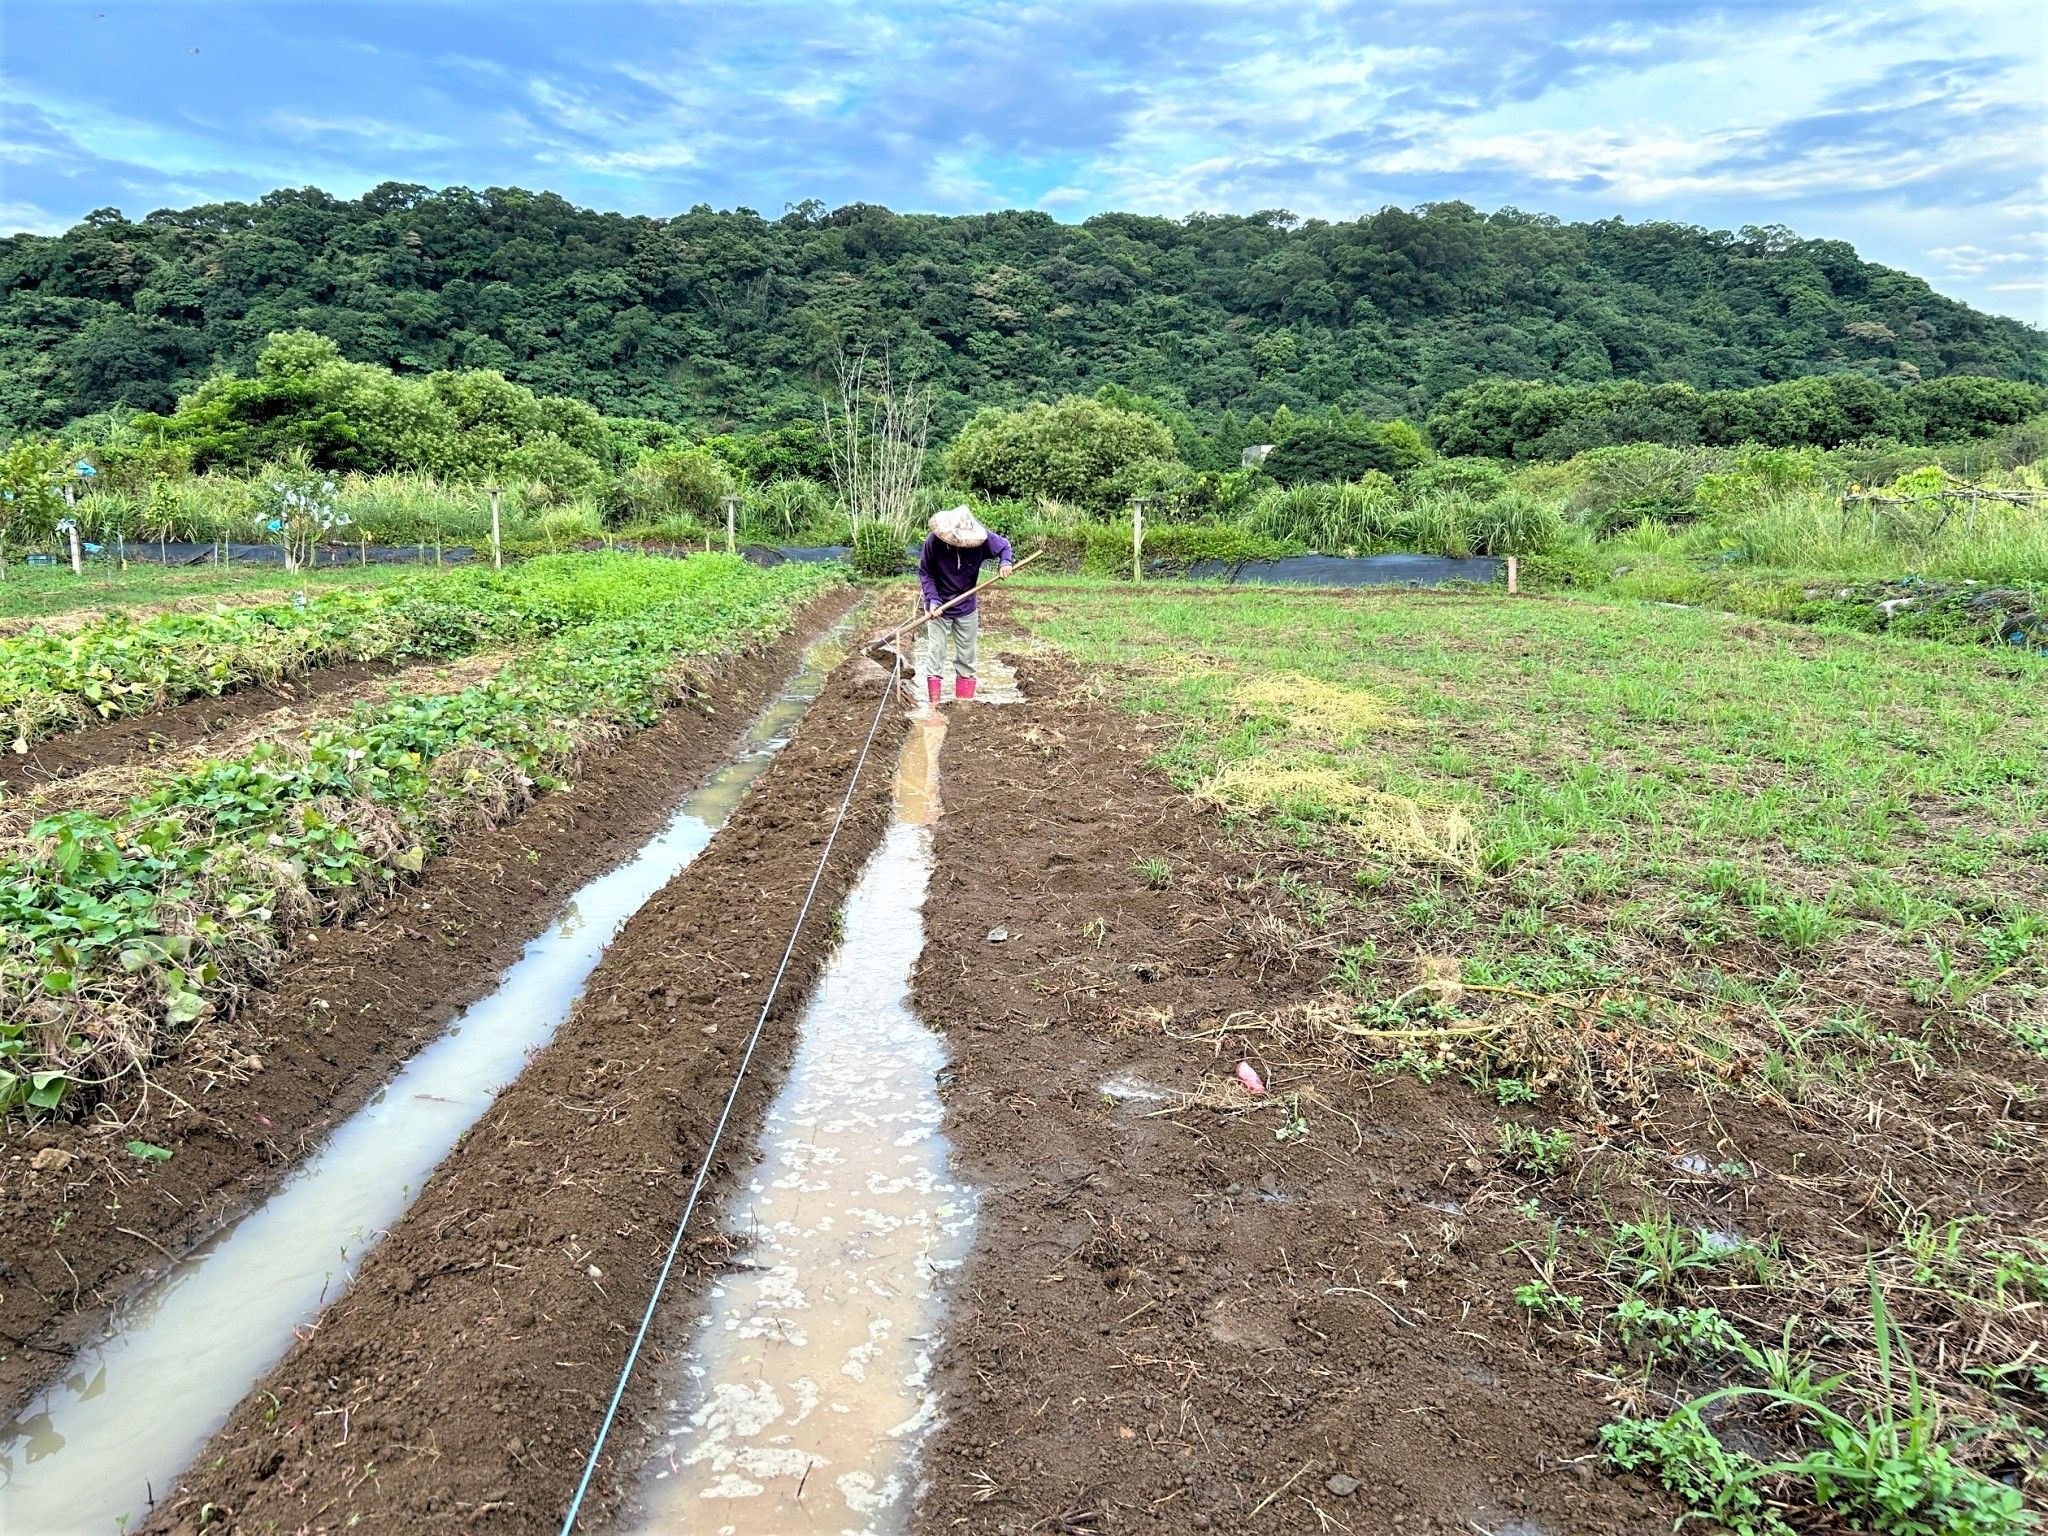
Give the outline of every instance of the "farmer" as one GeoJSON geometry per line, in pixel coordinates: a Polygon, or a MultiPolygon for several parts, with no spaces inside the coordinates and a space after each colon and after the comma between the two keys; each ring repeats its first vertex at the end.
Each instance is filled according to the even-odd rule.
{"type": "Polygon", "coordinates": [[[933,514],[919,560],[919,576],[928,615],[946,611],[927,625],[926,663],[928,700],[934,708],[940,703],[948,635],[954,644],[957,699],[972,700],[976,685],[975,665],[978,630],[977,598],[969,595],[948,608],[944,606],[977,585],[981,565],[988,559],[998,560],[1000,574],[1007,575],[1012,568],[1014,553],[1008,540],[986,529],[965,504],[933,514]]]}

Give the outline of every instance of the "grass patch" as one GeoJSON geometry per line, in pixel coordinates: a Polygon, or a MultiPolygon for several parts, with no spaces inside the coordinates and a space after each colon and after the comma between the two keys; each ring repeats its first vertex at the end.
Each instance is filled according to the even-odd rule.
{"type": "Polygon", "coordinates": [[[1797,629],[1653,603],[1264,589],[1132,591],[1067,581],[1023,588],[1013,609],[1143,722],[1157,763],[1179,787],[1229,809],[1237,837],[1274,865],[1298,955],[1328,967],[1321,993],[1256,1015],[1260,1042],[1321,1104],[1368,1114],[1370,1076],[1412,1075],[1471,1130],[1445,1150],[1544,1227],[1496,1307],[1535,1348],[1569,1357],[1617,1406],[1607,1454],[1680,1494],[1696,1513],[1753,1536],[1845,1528],[1910,1536],[2018,1536],[2048,1491],[2048,1231],[2041,1224],[2041,1110],[2048,1088],[2048,658],[1902,637],[1797,629]]]}

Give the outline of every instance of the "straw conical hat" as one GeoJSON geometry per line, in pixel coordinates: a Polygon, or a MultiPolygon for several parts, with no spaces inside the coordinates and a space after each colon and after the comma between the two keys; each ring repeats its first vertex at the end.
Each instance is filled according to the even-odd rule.
{"type": "Polygon", "coordinates": [[[946,544],[967,548],[983,543],[988,539],[988,531],[978,520],[967,505],[963,504],[933,514],[929,521],[930,532],[946,544]]]}

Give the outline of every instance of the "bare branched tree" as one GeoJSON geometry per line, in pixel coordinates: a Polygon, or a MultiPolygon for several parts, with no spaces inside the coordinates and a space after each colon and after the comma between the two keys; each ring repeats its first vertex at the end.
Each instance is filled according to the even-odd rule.
{"type": "Polygon", "coordinates": [[[824,402],[825,427],[836,481],[847,506],[853,534],[871,520],[905,537],[913,523],[913,505],[928,447],[932,399],[929,388],[896,386],[886,352],[873,361],[865,344],[850,355],[842,345],[835,357],[839,396],[836,408],[829,398],[824,402]]]}

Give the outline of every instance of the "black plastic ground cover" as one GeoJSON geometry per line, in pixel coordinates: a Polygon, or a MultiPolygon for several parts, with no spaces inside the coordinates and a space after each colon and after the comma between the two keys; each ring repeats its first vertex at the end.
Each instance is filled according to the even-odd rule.
{"type": "Polygon", "coordinates": [[[1300,584],[1339,587],[1398,585],[1433,586],[1455,581],[1489,585],[1501,579],[1505,562],[1493,557],[1448,558],[1409,554],[1391,554],[1363,557],[1344,557],[1315,554],[1264,561],[1198,561],[1184,571],[1190,579],[1221,580],[1237,584],[1300,584]]]}
{"type": "MultiPolygon", "coordinates": [[[[172,566],[196,566],[214,563],[217,559],[240,565],[284,565],[284,548],[276,544],[151,541],[105,546],[92,558],[96,561],[115,558],[172,566]]],[[[312,563],[325,567],[365,564],[428,563],[438,560],[434,545],[336,545],[315,547],[312,563]]],[[[462,564],[476,559],[475,549],[466,546],[442,548],[438,553],[439,564],[462,564]]]]}
{"type": "Polygon", "coordinates": [[[850,546],[781,546],[747,545],[739,550],[743,557],[757,566],[770,567],[786,562],[817,563],[849,560],[851,553],[850,546]]]}

